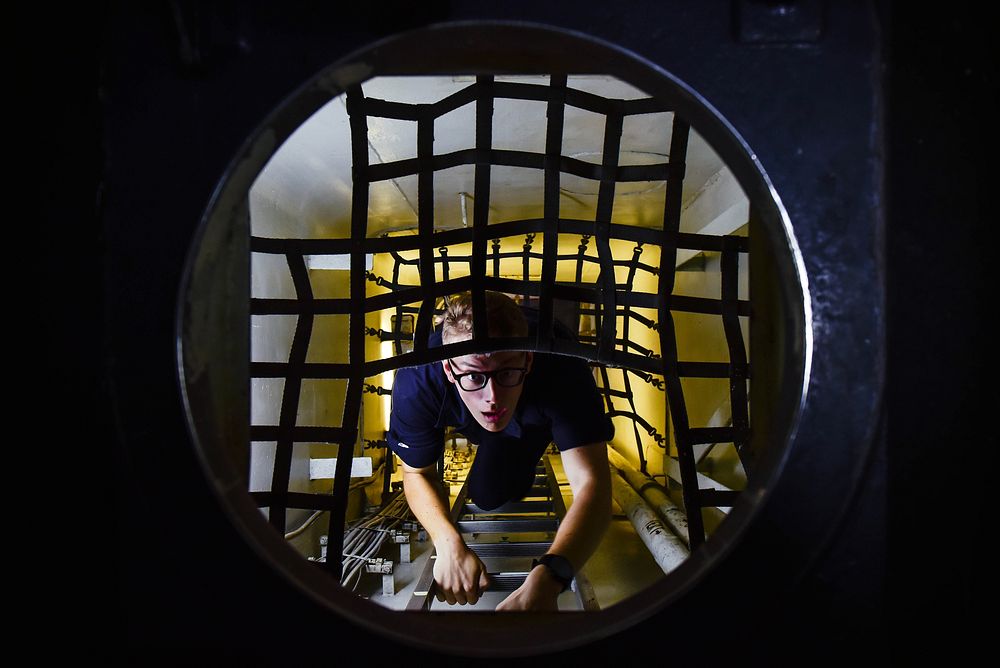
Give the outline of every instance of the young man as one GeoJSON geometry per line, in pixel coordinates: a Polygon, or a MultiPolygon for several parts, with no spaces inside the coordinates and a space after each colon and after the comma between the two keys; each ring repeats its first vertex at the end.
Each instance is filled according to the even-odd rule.
{"type": "MultiPolygon", "coordinates": [[[[532,568],[524,583],[498,606],[498,610],[557,610],[556,599],[597,546],[610,521],[610,484],[606,444],[614,432],[587,364],[576,358],[516,351],[461,356],[426,365],[398,370],[394,384],[388,443],[403,462],[404,491],[410,507],[433,540],[438,555],[433,569],[439,597],[451,604],[475,603],[490,583],[483,562],[465,544],[450,518],[447,496],[440,487],[435,464],[442,453],[444,428],[451,425],[478,447],[468,479],[470,497],[478,506],[489,510],[526,496],[532,485],[536,465],[550,442],[556,442],[574,498],[547,554],[532,568]]],[[[524,311],[502,293],[486,292],[488,332],[491,337],[527,337],[530,327],[524,311]]],[[[450,301],[443,318],[441,330],[432,336],[430,346],[472,339],[472,300],[468,293],[450,301]]]]}

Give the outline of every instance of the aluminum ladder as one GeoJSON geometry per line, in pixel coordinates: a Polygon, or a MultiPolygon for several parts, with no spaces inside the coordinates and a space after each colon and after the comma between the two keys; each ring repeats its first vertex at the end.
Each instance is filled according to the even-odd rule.
{"type": "MultiPolygon", "coordinates": [[[[488,572],[491,582],[488,592],[513,592],[524,582],[530,568],[530,560],[546,553],[561,520],[565,516],[566,508],[550,458],[557,455],[546,454],[536,468],[535,482],[527,497],[488,511],[468,502],[467,483],[463,485],[451,509],[451,517],[467,546],[488,565],[501,564],[501,570],[488,572]],[[546,534],[544,539],[517,540],[525,534],[546,534]]],[[[433,571],[436,555],[436,549],[428,559],[405,609],[411,611],[430,610],[435,600],[435,586],[433,571]]],[[[577,573],[571,587],[580,610],[593,611],[600,610],[592,586],[583,573],[577,573]]]]}

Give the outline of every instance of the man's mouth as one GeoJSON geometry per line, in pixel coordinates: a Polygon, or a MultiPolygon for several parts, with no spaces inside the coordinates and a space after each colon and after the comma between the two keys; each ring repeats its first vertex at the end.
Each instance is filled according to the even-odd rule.
{"type": "Polygon", "coordinates": [[[482,414],[486,422],[493,424],[497,423],[504,417],[507,412],[507,408],[499,408],[492,411],[483,411],[482,414]]]}

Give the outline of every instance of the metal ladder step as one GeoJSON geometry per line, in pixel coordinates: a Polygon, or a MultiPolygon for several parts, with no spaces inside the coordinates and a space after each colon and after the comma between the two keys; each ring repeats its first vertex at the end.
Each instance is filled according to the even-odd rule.
{"type": "Polygon", "coordinates": [[[517,517],[515,518],[500,518],[485,520],[461,520],[456,523],[460,533],[474,534],[481,533],[517,533],[540,532],[555,532],[559,525],[559,520],[554,518],[550,519],[541,518],[537,519],[517,517]]]}
{"type": "Polygon", "coordinates": [[[488,510],[483,509],[472,503],[465,504],[464,509],[464,515],[491,515],[502,514],[533,513],[552,512],[552,502],[549,500],[523,500],[519,501],[510,502],[494,509],[488,510]]]}
{"type": "Polygon", "coordinates": [[[551,545],[551,543],[534,541],[512,542],[504,541],[492,543],[483,543],[473,542],[468,544],[469,548],[481,558],[506,557],[537,557],[543,555],[551,545]]]}
{"type": "MultiPolygon", "coordinates": [[[[452,519],[460,532],[467,535],[476,534],[555,533],[566,511],[561,492],[547,455],[536,468],[535,484],[528,494],[532,497],[543,497],[510,502],[498,508],[486,511],[467,501],[467,486],[462,487],[452,508],[452,519]],[[525,517],[526,513],[550,515],[548,517],[525,517]],[[469,516],[480,516],[473,519],[469,516]]],[[[551,547],[551,542],[534,540],[527,541],[505,540],[497,542],[481,542],[465,539],[467,546],[481,558],[539,557],[551,547]]],[[[434,598],[433,564],[437,554],[432,554],[416,585],[414,593],[405,609],[409,610],[429,610],[434,598]]],[[[528,573],[519,570],[490,573],[491,585],[489,591],[510,593],[522,585],[528,573]]],[[[582,573],[578,573],[574,583],[574,591],[583,610],[599,610],[591,585],[582,573]]]]}
{"type": "Polygon", "coordinates": [[[505,592],[507,593],[512,592],[522,585],[528,574],[527,572],[504,572],[502,573],[494,573],[490,574],[491,582],[490,591],[505,592]]]}

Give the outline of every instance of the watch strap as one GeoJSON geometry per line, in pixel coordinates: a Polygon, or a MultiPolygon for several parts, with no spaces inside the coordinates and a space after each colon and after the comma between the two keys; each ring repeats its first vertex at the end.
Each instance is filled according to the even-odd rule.
{"type": "Polygon", "coordinates": [[[542,565],[546,566],[555,579],[563,585],[562,592],[568,590],[574,578],[574,571],[572,566],[566,558],[557,554],[546,553],[540,557],[532,560],[532,569],[538,565],[542,565]]]}

